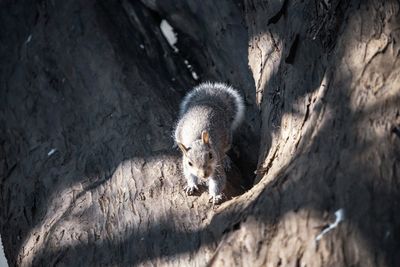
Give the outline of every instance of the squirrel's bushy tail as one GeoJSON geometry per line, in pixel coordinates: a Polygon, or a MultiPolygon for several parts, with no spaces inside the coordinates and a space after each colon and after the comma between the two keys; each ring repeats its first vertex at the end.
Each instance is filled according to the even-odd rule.
{"type": "Polygon", "coordinates": [[[207,104],[214,105],[219,108],[223,109],[227,116],[229,116],[231,120],[231,127],[232,131],[236,129],[240,124],[244,118],[245,108],[243,99],[240,95],[239,92],[230,86],[223,83],[204,82],[200,84],[194,88],[186,95],[181,104],[180,109],[180,117],[192,106],[200,104],[207,104]]]}

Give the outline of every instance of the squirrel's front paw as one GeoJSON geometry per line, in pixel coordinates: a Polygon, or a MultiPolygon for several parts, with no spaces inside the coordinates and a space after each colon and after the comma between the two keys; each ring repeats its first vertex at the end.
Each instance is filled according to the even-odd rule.
{"type": "Polygon", "coordinates": [[[193,191],[197,191],[198,190],[198,186],[194,184],[195,185],[187,185],[184,189],[188,195],[191,195],[195,192],[193,191]]]}
{"type": "Polygon", "coordinates": [[[223,198],[224,198],[222,194],[220,194],[218,195],[210,196],[209,201],[210,203],[211,201],[213,205],[220,204],[222,202],[223,198]]]}

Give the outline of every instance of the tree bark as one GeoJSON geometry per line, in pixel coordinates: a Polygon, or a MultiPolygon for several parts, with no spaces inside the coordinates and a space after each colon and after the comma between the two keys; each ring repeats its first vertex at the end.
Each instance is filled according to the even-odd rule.
{"type": "Polygon", "coordinates": [[[0,104],[0,233],[10,266],[188,265],[194,266],[400,266],[400,216],[398,212],[400,200],[400,2],[394,1],[269,1],[93,1],[6,1],[0,4],[0,75],[1,79],[0,104]],[[241,91],[247,106],[246,120],[235,136],[235,143],[230,155],[241,174],[233,166],[226,192],[228,201],[212,209],[205,187],[196,196],[186,196],[178,151],[173,147],[172,132],[177,116],[179,102],[190,87],[205,80],[228,82],[241,91]],[[177,51],[170,47],[159,28],[162,19],[168,20],[178,34],[177,51]],[[344,216],[334,225],[336,211],[344,216]]]}

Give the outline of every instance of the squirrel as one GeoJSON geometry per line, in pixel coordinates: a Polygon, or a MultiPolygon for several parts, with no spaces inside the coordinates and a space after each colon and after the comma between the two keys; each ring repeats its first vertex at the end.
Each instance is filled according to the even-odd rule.
{"type": "Polygon", "coordinates": [[[210,198],[214,206],[222,200],[222,191],[225,187],[226,177],[224,166],[230,160],[226,155],[231,146],[233,132],[240,124],[244,117],[245,109],[244,102],[238,91],[227,85],[222,83],[216,83],[206,82],[200,84],[192,89],[184,98],[180,105],[180,110],[179,119],[176,125],[174,133],[174,138],[176,143],[182,152],[183,172],[188,184],[184,189],[189,196],[198,188],[199,179],[208,181],[208,186],[210,198]]]}

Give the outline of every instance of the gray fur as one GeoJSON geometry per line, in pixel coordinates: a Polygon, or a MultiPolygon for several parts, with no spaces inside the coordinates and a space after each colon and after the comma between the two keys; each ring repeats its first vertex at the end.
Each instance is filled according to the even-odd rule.
{"type": "Polygon", "coordinates": [[[214,202],[221,199],[221,193],[225,184],[225,174],[222,166],[225,157],[225,153],[230,149],[233,131],[237,128],[243,119],[244,115],[244,107],[243,100],[237,91],[229,86],[221,83],[208,83],[198,85],[186,95],[181,104],[180,109],[180,117],[176,126],[175,133],[175,141],[180,147],[183,153],[183,164],[184,174],[188,183],[187,192],[192,193],[196,188],[199,179],[209,179],[209,191],[214,202]],[[207,140],[202,140],[202,133],[205,131],[209,135],[207,140]]]}
{"type": "Polygon", "coordinates": [[[180,116],[182,117],[187,110],[189,106],[194,105],[198,102],[208,101],[215,104],[219,104],[226,112],[227,116],[231,122],[231,128],[233,132],[241,123],[244,117],[245,109],[244,103],[243,99],[237,91],[230,86],[223,83],[216,83],[206,82],[197,86],[190,92],[186,95],[182,102],[180,106],[180,116]]]}

